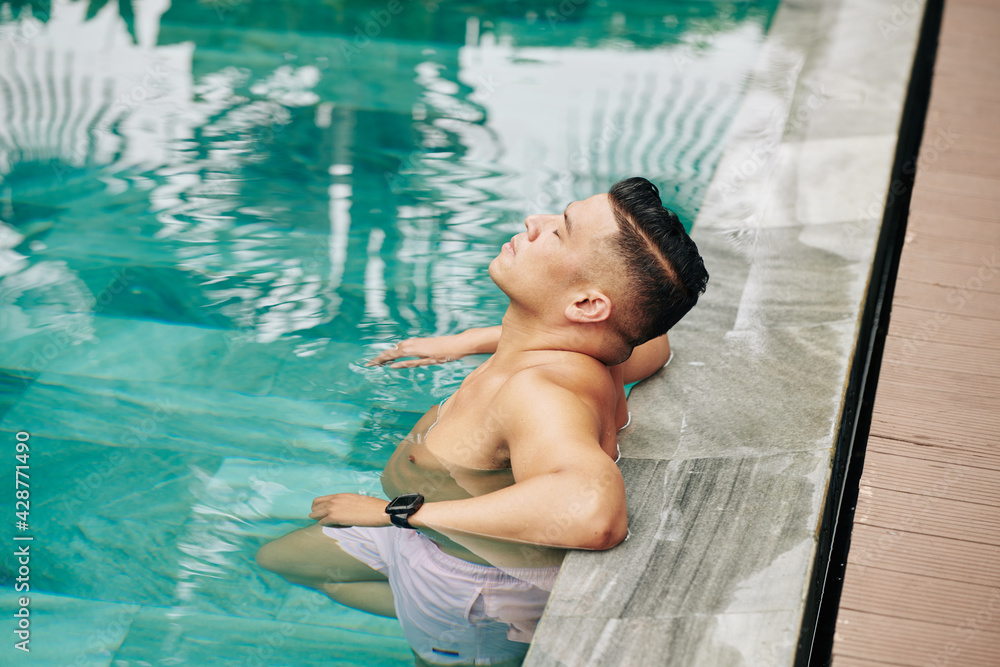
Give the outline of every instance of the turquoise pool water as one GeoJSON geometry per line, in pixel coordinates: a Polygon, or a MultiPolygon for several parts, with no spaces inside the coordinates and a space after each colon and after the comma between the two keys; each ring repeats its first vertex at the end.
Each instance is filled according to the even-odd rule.
{"type": "Polygon", "coordinates": [[[556,211],[631,174],[650,177],[690,228],[777,2],[318,2],[53,0],[0,3],[0,431],[10,469],[0,474],[7,528],[3,562],[4,656],[13,656],[16,564],[13,537],[30,536],[31,663],[86,665],[403,665],[412,659],[396,622],[350,610],[260,570],[252,561],[258,545],[304,524],[312,497],[339,491],[376,492],[379,472],[398,440],[429,406],[451,393],[477,360],[403,371],[364,367],[364,360],[402,337],[446,333],[497,323],[506,304],[484,269],[529,212],[556,211]],[[30,515],[26,531],[14,526],[15,433],[30,433],[30,515]]]}

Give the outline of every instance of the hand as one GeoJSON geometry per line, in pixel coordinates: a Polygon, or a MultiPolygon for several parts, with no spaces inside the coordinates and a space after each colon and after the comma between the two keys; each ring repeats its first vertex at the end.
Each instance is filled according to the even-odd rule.
{"type": "Polygon", "coordinates": [[[341,493],[316,498],[312,504],[312,511],[309,516],[323,525],[334,527],[357,526],[379,527],[392,525],[389,516],[385,511],[388,501],[384,499],[350,493],[341,493]]]}
{"type": "Polygon", "coordinates": [[[411,359],[390,364],[390,368],[405,368],[444,363],[462,358],[472,352],[464,348],[458,335],[447,336],[416,338],[407,339],[399,343],[392,348],[383,351],[366,363],[366,366],[384,365],[388,362],[405,357],[418,357],[411,359]]]}

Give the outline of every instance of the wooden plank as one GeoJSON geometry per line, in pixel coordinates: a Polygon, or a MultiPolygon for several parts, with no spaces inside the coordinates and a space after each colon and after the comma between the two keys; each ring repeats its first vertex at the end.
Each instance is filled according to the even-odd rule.
{"type": "Polygon", "coordinates": [[[1000,207],[993,201],[956,194],[919,189],[914,191],[911,200],[911,208],[923,208],[928,211],[965,216],[976,220],[1000,221],[1000,207]]]}
{"type": "MultiPolygon", "coordinates": [[[[952,173],[941,169],[939,162],[928,164],[925,169],[919,169],[915,176],[915,187],[935,191],[957,194],[994,201],[1000,201],[1000,179],[980,175],[960,174],[952,173]]],[[[994,110],[1000,116],[1000,103],[994,110]]]]}
{"type": "MultiPolygon", "coordinates": [[[[962,98],[971,95],[984,99],[1000,101],[1000,82],[971,74],[963,70],[948,71],[947,76],[935,77],[930,99],[930,107],[937,108],[951,108],[951,105],[957,105],[962,98]]],[[[956,55],[971,52],[983,52],[996,40],[977,39],[973,37],[962,43],[947,45],[956,55]]]]}
{"type": "MultiPolygon", "coordinates": [[[[965,426],[943,423],[948,414],[947,410],[943,409],[928,415],[928,419],[922,422],[918,419],[900,420],[900,416],[913,416],[917,413],[889,414],[882,414],[872,420],[871,432],[873,436],[902,440],[939,447],[943,450],[960,448],[977,457],[978,465],[985,467],[994,467],[1000,464],[1000,452],[996,452],[996,442],[985,443],[984,440],[995,436],[994,426],[982,423],[972,424],[965,426]]],[[[960,417],[954,421],[960,421],[960,417]]]]}
{"type": "Polygon", "coordinates": [[[961,288],[930,284],[909,280],[897,280],[893,301],[893,307],[902,306],[923,310],[956,312],[971,317],[1000,320],[1000,274],[984,281],[974,274],[961,288]],[[988,286],[997,288],[995,292],[983,290],[988,286]]]}
{"type": "MultiPolygon", "coordinates": [[[[917,210],[911,210],[906,225],[906,239],[914,239],[922,237],[932,237],[938,242],[948,243],[954,241],[974,244],[971,255],[978,257],[982,254],[978,249],[984,239],[996,235],[1000,238],[1000,223],[963,218],[937,213],[927,213],[917,210]]],[[[988,245],[1000,245],[999,238],[988,245]]],[[[1000,159],[997,159],[998,173],[1000,175],[1000,159]]],[[[970,158],[970,154],[959,154],[965,156],[970,158]]]]}
{"type": "MultiPolygon", "coordinates": [[[[917,261],[918,266],[922,266],[925,259],[930,259],[934,262],[948,262],[969,267],[961,282],[964,283],[977,276],[985,282],[992,282],[1000,271],[1000,242],[985,235],[966,239],[932,237],[922,233],[918,227],[912,230],[908,229],[905,237],[903,258],[907,260],[907,270],[910,263],[917,261]]],[[[929,277],[934,277],[935,264],[931,263],[929,269],[920,272],[929,277]]],[[[1000,223],[989,221],[980,224],[1000,227],[1000,223]]]]}
{"type": "Polygon", "coordinates": [[[911,443],[924,448],[924,459],[972,466],[992,470],[1000,470],[1000,458],[993,447],[977,447],[972,444],[973,440],[960,438],[944,443],[938,433],[931,431],[921,431],[917,428],[901,429],[898,424],[889,424],[881,420],[878,424],[878,433],[873,433],[872,437],[911,443]]]}
{"type": "Polygon", "coordinates": [[[995,6],[996,0],[949,0],[948,5],[953,4],[967,6],[980,6],[991,7],[995,6]]]}
{"type": "MultiPolygon", "coordinates": [[[[904,252],[898,268],[898,276],[910,280],[981,289],[996,293],[1000,287],[1000,244],[968,239],[943,239],[914,231],[907,234],[904,244],[904,252]],[[939,266],[939,264],[951,265],[955,266],[939,266]]],[[[985,224],[998,224],[991,222],[985,224]]]]}
{"type": "Polygon", "coordinates": [[[990,349],[1000,345],[1000,327],[995,319],[970,317],[957,310],[929,312],[925,310],[901,306],[893,306],[889,328],[890,335],[927,341],[929,336],[933,336],[936,342],[990,349]]]}
{"type": "Polygon", "coordinates": [[[963,466],[967,469],[980,469],[988,471],[1000,471],[1000,460],[996,457],[983,456],[980,452],[972,451],[961,446],[957,447],[935,443],[927,443],[913,442],[880,436],[870,436],[868,442],[868,450],[873,451],[896,454],[926,461],[932,461],[963,466]]]}
{"type": "Polygon", "coordinates": [[[949,368],[938,369],[931,372],[919,366],[907,364],[883,364],[878,379],[879,384],[890,383],[907,386],[915,390],[929,389],[957,393],[965,393],[972,390],[990,395],[1000,395],[1000,369],[983,369],[987,371],[995,370],[994,374],[975,374],[962,372],[949,368]]]}
{"type": "Polygon", "coordinates": [[[855,514],[855,525],[866,525],[893,530],[902,530],[922,534],[993,545],[1000,547],[1000,515],[995,506],[943,498],[875,487],[862,483],[855,514]]]}
{"type": "Polygon", "coordinates": [[[916,365],[906,364],[885,365],[881,370],[878,380],[880,384],[894,384],[916,392],[925,390],[932,391],[941,391],[964,395],[971,391],[987,395],[994,395],[1000,392],[1000,370],[985,368],[986,374],[974,374],[947,369],[931,371],[916,365]]]}
{"type": "Polygon", "coordinates": [[[992,626],[985,629],[980,626],[950,626],[908,619],[903,619],[848,609],[841,611],[837,621],[834,649],[835,653],[868,658],[895,660],[903,664],[925,667],[980,667],[1000,664],[1000,633],[992,626]]]}
{"type": "MultiPolygon", "coordinates": [[[[989,247],[979,255],[979,264],[975,263],[975,256],[964,255],[965,259],[960,261],[958,257],[949,259],[941,258],[931,259],[917,251],[913,250],[904,253],[898,268],[897,278],[935,284],[966,288],[977,287],[977,278],[982,284],[979,288],[986,292],[997,293],[1000,282],[997,278],[996,262],[1000,257],[1000,253],[995,254],[989,247]]],[[[927,247],[930,255],[930,248],[935,240],[929,237],[918,237],[912,243],[913,247],[927,247]]],[[[947,252],[946,245],[942,253],[944,256],[947,252]]]]}
{"type": "MultiPolygon", "coordinates": [[[[966,48],[960,43],[940,43],[935,61],[935,75],[946,75],[939,78],[949,78],[953,72],[964,79],[982,79],[989,82],[993,79],[992,75],[1000,65],[1000,54],[991,49],[985,49],[978,51],[966,48]]],[[[976,39],[977,34],[973,34],[972,41],[982,43],[986,40],[976,39]]]]}
{"type": "Polygon", "coordinates": [[[942,37],[940,41],[946,45],[951,42],[959,42],[967,36],[995,36],[999,10],[994,4],[965,3],[950,1],[945,3],[940,33],[942,37]]]}
{"type": "Polygon", "coordinates": [[[848,558],[848,577],[857,567],[859,572],[874,568],[888,573],[897,572],[991,587],[997,586],[1000,581],[1000,547],[993,545],[904,531],[893,530],[880,527],[860,524],[854,526],[848,558]]]}
{"type": "Polygon", "coordinates": [[[977,105],[986,105],[984,108],[987,113],[992,113],[992,109],[989,105],[994,104],[1000,106],[1000,81],[965,81],[959,78],[944,78],[936,81],[931,96],[931,106],[938,109],[949,110],[961,110],[962,100],[970,100],[977,105]]]}
{"type": "Polygon", "coordinates": [[[1000,133],[990,132],[986,134],[970,132],[966,124],[961,122],[965,117],[959,110],[934,110],[935,116],[928,118],[925,124],[921,153],[919,160],[920,165],[933,164],[941,155],[950,151],[957,151],[981,155],[995,159],[1000,153],[1000,133]]]}
{"type": "Polygon", "coordinates": [[[968,617],[974,616],[993,602],[1000,614],[1000,589],[925,577],[903,573],[894,573],[887,577],[885,572],[869,570],[854,580],[842,599],[841,609],[849,609],[895,617],[951,626],[961,626],[968,617]]]}
{"type": "Polygon", "coordinates": [[[936,161],[930,164],[928,168],[932,169],[936,168],[956,173],[962,173],[985,176],[996,178],[1000,177],[1000,158],[952,148],[954,149],[941,152],[936,161]]]}
{"type": "Polygon", "coordinates": [[[879,663],[926,667],[1000,665],[1000,263],[1000,129],[994,120],[1000,113],[1000,40],[1000,4],[983,0],[949,0],[945,5],[930,100],[871,423],[835,635],[832,664],[838,667],[873,667],[879,663]]]}
{"type": "MultiPolygon", "coordinates": [[[[898,383],[890,383],[879,387],[876,400],[876,413],[881,409],[890,411],[894,414],[903,414],[914,413],[918,415],[936,416],[937,412],[923,412],[932,404],[940,406],[940,410],[954,414],[956,418],[948,418],[949,424],[981,411],[1000,411],[1000,400],[997,396],[981,391],[974,385],[969,387],[970,390],[960,394],[941,390],[935,387],[926,387],[919,391],[898,383]],[[909,401],[914,401],[912,410],[906,410],[909,401]]],[[[986,414],[985,418],[987,423],[991,423],[994,419],[1000,419],[1000,415],[986,414]]],[[[998,454],[1000,454],[1000,432],[992,442],[998,446],[998,454]]]]}
{"type": "Polygon", "coordinates": [[[908,365],[915,368],[932,369],[946,369],[973,375],[987,375],[995,378],[1000,360],[1000,350],[996,349],[973,348],[927,340],[925,341],[891,335],[886,338],[885,353],[882,366],[908,365]]]}
{"type": "Polygon", "coordinates": [[[882,661],[878,661],[860,657],[847,655],[835,655],[832,656],[831,667],[911,667],[905,663],[894,661],[890,662],[882,661]]]}
{"type": "MultiPolygon", "coordinates": [[[[953,147],[970,144],[981,139],[987,140],[991,145],[1000,139],[1000,129],[992,118],[982,114],[968,113],[960,108],[943,109],[939,108],[929,108],[927,114],[926,122],[932,126],[941,128],[965,137],[965,142],[955,141],[953,147]]],[[[930,152],[924,158],[929,159],[930,152]]]]}
{"type": "MultiPolygon", "coordinates": [[[[957,79],[949,79],[949,86],[950,90],[948,94],[941,93],[936,105],[932,99],[933,108],[941,112],[953,113],[959,116],[972,116],[995,115],[1000,105],[1000,85],[995,84],[982,86],[972,82],[968,82],[957,79]]],[[[942,146],[939,142],[936,149],[941,151],[942,146]]],[[[925,137],[928,136],[925,128],[925,137]]]]}
{"type": "Polygon", "coordinates": [[[929,460],[902,455],[895,450],[890,453],[869,448],[865,456],[863,473],[861,483],[872,488],[891,490],[917,495],[928,495],[937,498],[959,500],[1000,508],[1000,477],[996,471],[962,465],[958,462],[929,460]]]}
{"type": "Polygon", "coordinates": [[[995,0],[950,0],[949,4],[953,3],[958,4],[965,6],[982,6],[991,7],[995,6],[995,0]]]}

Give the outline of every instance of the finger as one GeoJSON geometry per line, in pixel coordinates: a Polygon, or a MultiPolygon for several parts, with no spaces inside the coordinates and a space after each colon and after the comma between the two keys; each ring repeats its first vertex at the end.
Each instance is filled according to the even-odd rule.
{"type": "Polygon", "coordinates": [[[323,496],[315,499],[311,506],[311,512],[320,512],[325,513],[331,505],[332,496],[323,496]]]}
{"type": "Polygon", "coordinates": [[[390,368],[396,369],[407,368],[444,363],[450,360],[446,358],[434,357],[425,357],[397,362],[390,365],[390,368]]]}
{"type": "Polygon", "coordinates": [[[393,348],[388,350],[383,351],[366,363],[366,366],[382,365],[389,361],[400,357],[401,356],[409,356],[402,353],[397,348],[393,348]]]}
{"type": "Polygon", "coordinates": [[[366,364],[367,366],[382,365],[391,360],[403,357],[411,356],[415,356],[415,353],[410,351],[414,339],[406,339],[390,348],[382,351],[366,364]]]}

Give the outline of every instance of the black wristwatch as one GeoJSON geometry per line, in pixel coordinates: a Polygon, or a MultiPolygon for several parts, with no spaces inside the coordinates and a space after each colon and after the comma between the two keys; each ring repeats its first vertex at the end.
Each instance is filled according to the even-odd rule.
{"type": "Polygon", "coordinates": [[[407,520],[424,504],[424,497],[418,493],[411,493],[398,496],[389,503],[384,511],[390,516],[390,520],[395,526],[403,528],[414,529],[407,520]]]}

